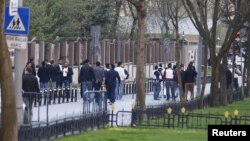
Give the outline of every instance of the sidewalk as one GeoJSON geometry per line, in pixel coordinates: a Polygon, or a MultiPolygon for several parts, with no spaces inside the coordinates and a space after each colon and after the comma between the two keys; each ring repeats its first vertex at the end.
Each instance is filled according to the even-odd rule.
{"type": "MultiPolygon", "coordinates": [[[[82,114],[83,110],[83,100],[82,100],[79,95],[78,102],[68,103],[59,104],[49,105],[48,108],[48,117],[49,121],[53,121],[54,120],[72,116],[82,114]]],[[[115,104],[115,108],[114,112],[125,110],[123,111],[131,111],[133,105],[135,100],[136,95],[124,95],[122,99],[123,100],[116,100],[115,104]]],[[[47,114],[46,112],[47,106],[43,106],[39,107],[34,107],[33,110],[33,121],[35,122],[39,121],[41,122],[45,122],[47,118],[47,114]]],[[[153,93],[149,93],[147,94],[146,95],[146,105],[156,105],[166,103],[171,101],[166,101],[166,99],[162,98],[159,100],[153,100],[153,93]]],[[[210,84],[207,84],[205,92],[205,94],[208,94],[210,90],[210,84]]],[[[176,102],[179,102],[180,101],[179,96],[176,100],[176,102]]],[[[108,106],[109,110],[111,107],[109,104],[108,106]]],[[[196,93],[196,86],[195,88],[195,95],[196,93]]],[[[162,96],[161,94],[160,97],[162,96]]]]}

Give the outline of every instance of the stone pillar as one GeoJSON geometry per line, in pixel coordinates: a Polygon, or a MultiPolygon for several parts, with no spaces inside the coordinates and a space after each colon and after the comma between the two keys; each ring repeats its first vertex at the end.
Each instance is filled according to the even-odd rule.
{"type": "Polygon", "coordinates": [[[60,46],[60,42],[56,42],[58,43],[55,43],[54,50],[54,61],[57,65],[58,62],[58,59],[61,58],[60,53],[61,51],[60,46]]]}
{"type": "Polygon", "coordinates": [[[54,44],[50,43],[46,45],[46,52],[45,56],[47,57],[45,57],[48,61],[52,60],[53,56],[52,58],[53,52],[54,44]]]}
{"type": "Polygon", "coordinates": [[[88,44],[86,40],[82,42],[82,57],[83,61],[88,58],[88,44]]]}
{"type": "Polygon", "coordinates": [[[37,65],[40,66],[41,66],[42,61],[44,61],[45,57],[44,59],[44,54],[45,50],[44,41],[40,41],[39,46],[39,61],[37,65]]]}
{"type": "Polygon", "coordinates": [[[113,43],[111,44],[110,45],[110,63],[115,63],[113,64],[117,63],[115,61],[115,44],[113,43]]]}
{"type": "Polygon", "coordinates": [[[110,56],[110,40],[106,40],[105,43],[105,63],[111,63],[110,56]]]}
{"type": "Polygon", "coordinates": [[[40,57],[39,56],[39,54],[36,54],[36,52],[37,48],[38,50],[37,45],[35,41],[30,44],[29,45],[29,58],[34,58],[34,63],[36,64],[39,62],[36,62],[36,58],[40,57]]]}
{"type": "Polygon", "coordinates": [[[103,42],[102,40],[100,44],[101,46],[100,45],[101,53],[101,64],[104,65],[105,65],[106,61],[105,58],[106,60],[105,55],[106,50],[105,46],[106,48],[105,40],[103,40],[103,42]]]}
{"type": "Polygon", "coordinates": [[[83,63],[83,57],[82,54],[83,56],[82,51],[83,51],[82,47],[82,43],[79,41],[76,43],[75,43],[74,58],[75,64],[79,66],[82,61],[83,63]]]}
{"type": "Polygon", "coordinates": [[[64,59],[68,59],[68,45],[67,41],[63,41],[60,45],[61,49],[61,53],[60,51],[61,54],[60,54],[62,58],[62,59],[66,60],[64,59]]]}
{"type": "Polygon", "coordinates": [[[74,65],[75,61],[74,63],[74,56],[75,42],[73,41],[69,41],[68,50],[68,60],[70,65],[74,65]]]}
{"type": "Polygon", "coordinates": [[[155,58],[156,56],[155,60],[156,59],[154,63],[156,63],[160,62],[160,51],[158,42],[155,41],[154,43],[156,50],[156,55],[155,58]]]}

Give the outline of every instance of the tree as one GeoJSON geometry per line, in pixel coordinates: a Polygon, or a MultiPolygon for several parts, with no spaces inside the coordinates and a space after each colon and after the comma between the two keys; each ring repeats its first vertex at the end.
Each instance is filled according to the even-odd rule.
{"type": "Polygon", "coordinates": [[[114,34],[110,37],[117,37],[118,31],[117,32],[118,28],[118,25],[120,14],[122,4],[122,0],[118,0],[114,1],[116,2],[115,14],[113,24],[112,22],[111,33],[112,33],[114,34]]]}
{"type": "Polygon", "coordinates": [[[56,36],[63,37],[89,37],[90,27],[92,25],[102,25],[102,36],[107,37],[114,33],[110,32],[111,26],[110,24],[112,20],[114,11],[115,4],[111,2],[114,0],[83,0],[85,1],[79,0],[45,0],[41,1],[35,0],[25,0],[23,5],[29,6],[32,12],[31,13],[30,36],[34,36],[41,40],[49,41],[54,40],[56,36]]]}
{"type": "Polygon", "coordinates": [[[165,29],[165,32],[161,33],[163,34],[163,37],[165,37],[169,36],[169,29],[170,29],[169,25],[169,21],[170,19],[168,15],[168,8],[166,8],[170,6],[173,5],[168,2],[170,1],[162,0],[164,1],[160,0],[156,0],[155,2],[157,3],[157,6],[159,10],[160,14],[163,24],[162,28],[165,29]],[[168,3],[171,5],[166,4],[168,3]]]}
{"type": "Polygon", "coordinates": [[[136,105],[140,107],[141,111],[142,111],[141,118],[146,118],[146,114],[145,99],[145,74],[144,70],[145,62],[144,40],[144,33],[145,23],[145,19],[147,15],[145,4],[145,0],[126,0],[129,2],[136,8],[138,21],[137,38],[136,57],[137,57],[136,66],[137,67],[136,72],[136,83],[137,87],[136,92],[137,93],[136,100],[136,105]]]}
{"type": "Polygon", "coordinates": [[[220,74],[219,69],[221,65],[221,61],[226,54],[231,45],[234,40],[234,36],[240,29],[250,13],[250,9],[249,7],[250,1],[246,0],[242,0],[237,3],[239,9],[237,12],[233,11],[230,11],[230,7],[224,5],[229,5],[230,1],[210,0],[212,1],[203,0],[199,0],[195,3],[190,0],[182,0],[184,4],[186,10],[191,20],[198,31],[203,38],[204,44],[208,45],[212,63],[212,75],[210,93],[211,91],[211,106],[216,106],[225,105],[224,101],[220,98],[221,94],[217,92],[219,92],[219,76],[220,74]],[[234,13],[234,16],[230,15],[226,17],[230,20],[228,20],[228,25],[224,40],[221,47],[217,53],[216,48],[217,26],[220,19],[220,14],[225,7],[229,11],[234,13]],[[207,24],[208,14],[208,6],[211,7],[212,17],[212,26],[210,29],[207,24]]]}
{"type": "Polygon", "coordinates": [[[0,19],[0,65],[1,63],[0,72],[1,98],[2,102],[1,109],[2,109],[1,118],[1,140],[4,141],[17,141],[18,134],[17,133],[17,121],[16,104],[12,81],[13,79],[12,74],[12,70],[11,61],[9,55],[8,47],[7,46],[6,41],[3,30],[3,25],[5,4],[5,0],[0,0],[0,14],[1,12],[0,19]]]}

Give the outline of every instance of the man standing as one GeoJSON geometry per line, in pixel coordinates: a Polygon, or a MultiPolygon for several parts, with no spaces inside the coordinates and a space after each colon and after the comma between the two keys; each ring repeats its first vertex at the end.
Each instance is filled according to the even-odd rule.
{"type": "Polygon", "coordinates": [[[122,66],[122,62],[118,62],[117,67],[116,66],[115,71],[117,71],[119,75],[121,81],[119,82],[117,81],[115,93],[116,93],[116,99],[118,100],[122,99],[124,86],[124,82],[126,78],[126,76],[124,68],[122,66]]]}
{"type": "Polygon", "coordinates": [[[191,97],[190,95],[192,101],[193,99],[194,101],[194,86],[195,80],[197,73],[194,68],[192,64],[193,63],[190,63],[184,74],[185,90],[184,98],[187,102],[187,95],[189,90],[191,94],[191,97]]]}
{"type": "Polygon", "coordinates": [[[169,62],[168,67],[167,69],[166,67],[163,73],[164,74],[163,77],[164,75],[165,84],[166,88],[167,100],[170,100],[170,91],[171,93],[172,99],[175,101],[174,85],[174,80],[173,82],[174,74],[172,67],[172,64],[170,63],[169,62]]]}
{"type": "MultiPolygon", "coordinates": [[[[94,73],[95,77],[94,86],[93,86],[95,90],[101,90],[102,83],[103,85],[104,83],[104,67],[103,69],[100,65],[100,63],[98,60],[96,63],[96,67],[94,69],[94,73]]],[[[102,103],[101,102],[101,93],[97,92],[99,93],[95,93],[95,99],[98,104],[102,103]]]]}
{"type": "Polygon", "coordinates": [[[86,59],[84,62],[83,66],[81,68],[80,73],[78,78],[78,82],[81,83],[82,91],[81,95],[85,101],[87,100],[87,96],[85,95],[84,94],[86,90],[92,90],[92,82],[95,81],[95,77],[93,68],[89,65],[89,59],[86,59]]]}
{"type": "Polygon", "coordinates": [[[69,102],[70,94],[70,85],[72,81],[73,70],[72,68],[67,65],[69,65],[67,61],[64,63],[64,65],[62,71],[63,75],[62,82],[63,86],[65,89],[66,94],[67,102],[69,102]]]}
{"type": "Polygon", "coordinates": [[[154,100],[159,100],[159,95],[161,88],[161,83],[160,85],[161,78],[161,74],[158,69],[158,66],[155,66],[154,69],[155,69],[153,75],[153,84],[154,96],[154,100]]]}
{"type": "Polygon", "coordinates": [[[115,66],[114,64],[111,64],[111,68],[108,72],[107,70],[107,73],[105,81],[106,86],[107,90],[107,96],[110,100],[110,104],[113,104],[115,101],[115,97],[116,81],[119,84],[121,82],[118,72],[114,70],[115,66]]]}
{"type": "Polygon", "coordinates": [[[38,75],[40,83],[40,87],[43,91],[48,89],[48,83],[50,79],[50,74],[49,69],[46,65],[45,60],[44,62],[43,60],[42,65],[43,66],[39,67],[37,75],[38,75]]]}
{"type": "Polygon", "coordinates": [[[23,95],[23,100],[25,104],[24,119],[24,124],[31,124],[32,118],[32,107],[34,99],[37,93],[39,93],[39,87],[37,78],[32,74],[32,68],[30,67],[26,67],[25,72],[22,79],[22,88],[24,92],[23,95]]]}
{"type": "Polygon", "coordinates": [[[63,67],[62,66],[62,59],[60,59],[62,58],[58,59],[58,64],[55,69],[56,71],[56,85],[57,89],[59,86],[61,89],[62,85],[62,80],[63,76],[62,71],[63,67]]]}

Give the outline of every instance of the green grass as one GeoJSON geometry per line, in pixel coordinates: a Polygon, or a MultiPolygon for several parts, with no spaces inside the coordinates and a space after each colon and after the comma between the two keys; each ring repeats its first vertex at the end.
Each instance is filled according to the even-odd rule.
{"type": "Polygon", "coordinates": [[[150,129],[145,129],[125,128],[108,128],[110,129],[105,129],[97,131],[93,131],[80,135],[71,137],[61,138],[60,138],[55,141],[164,141],[206,141],[207,139],[207,131],[205,130],[198,130],[188,129],[190,130],[184,129],[168,129],[166,128],[162,129],[162,128],[158,129],[154,128],[150,129]]]}
{"type": "Polygon", "coordinates": [[[239,117],[240,115],[244,115],[246,114],[250,116],[250,98],[246,98],[243,100],[234,102],[234,103],[226,105],[228,106],[224,106],[213,108],[209,108],[202,110],[196,110],[195,112],[201,113],[199,112],[205,113],[222,114],[224,114],[226,110],[227,111],[229,112],[232,117],[235,110],[237,110],[239,111],[239,117]]]}
{"type": "MultiPolygon", "coordinates": [[[[145,128],[141,127],[139,128],[110,128],[104,129],[97,131],[92,131],[79,135],[64,138],[60,138],[55,141],[164,141],[206,141],[207,139],[207,130],[199,130],[183,128],[145,128]]],[[[250,98],[243,99],[245,100],[235,102],[232,104],[228,104],[227,106],[223,106],[215,108],[210,108],[202,110],[197,110],[194,112],[200,113],[204,113],[219,114],[223,115],[225,111],[228,111],[233,117],[233,113],[236,108],[239,112],[239,116],[245,114],[250,115],[249,110],[250,112],[250,98]]]]}

